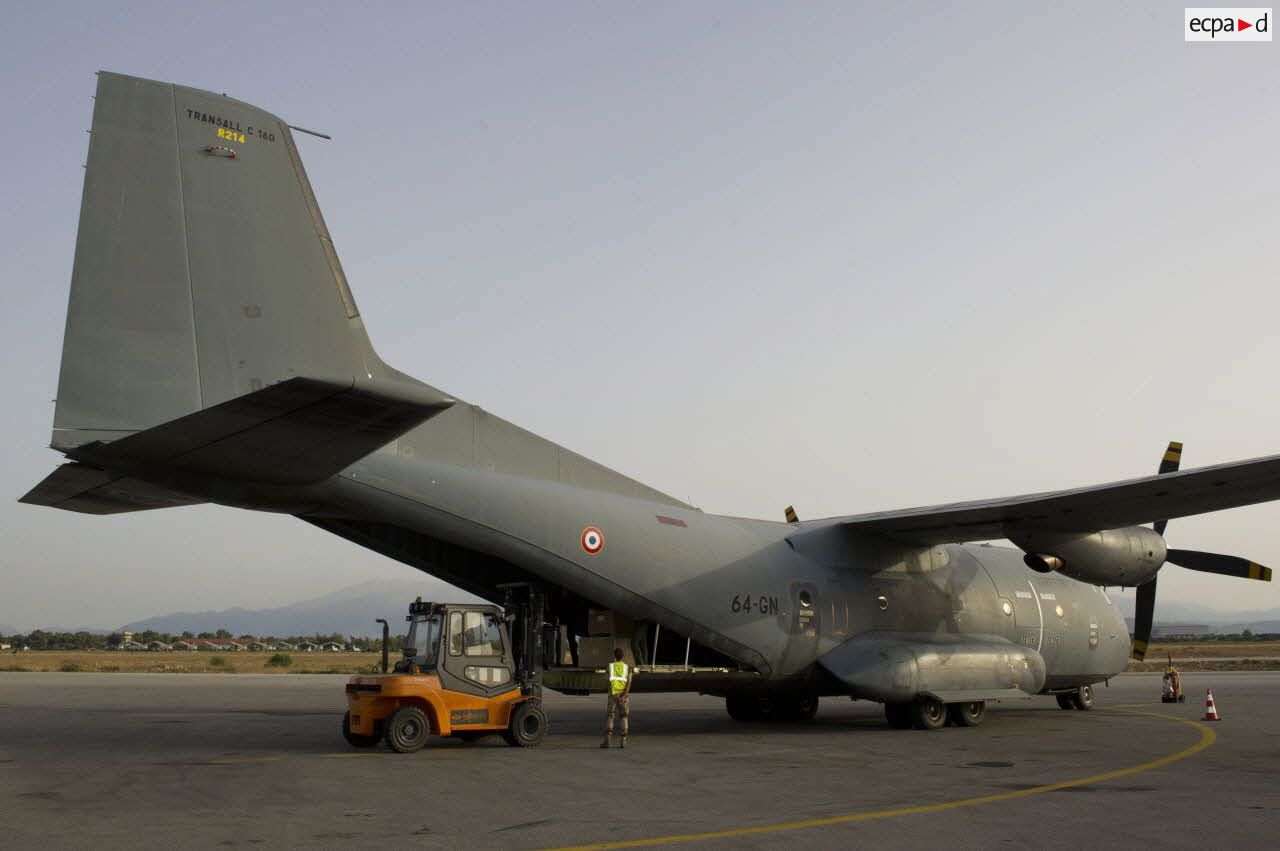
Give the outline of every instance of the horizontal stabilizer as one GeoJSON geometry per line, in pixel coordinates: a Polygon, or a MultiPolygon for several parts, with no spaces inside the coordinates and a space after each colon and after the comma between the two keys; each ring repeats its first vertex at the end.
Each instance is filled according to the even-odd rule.
{"type": "Polygon", "coordinates": [[[111,473],[78,463],[61,465],[18,501],[25,503],[53,507],[87,514],[104,515],[197,504],[202,501],[137,480],[111,473]]]}
{"type": "Polygon", "coordinates": [[[89,443],[70,451],[69,456],[92,466],[154,480],[177,473],[276,484],[301,484],[326,479],[452,405],[453,400],[423,386],[354,381],[344,384],[297,377],[109,443],[89,443]]]}

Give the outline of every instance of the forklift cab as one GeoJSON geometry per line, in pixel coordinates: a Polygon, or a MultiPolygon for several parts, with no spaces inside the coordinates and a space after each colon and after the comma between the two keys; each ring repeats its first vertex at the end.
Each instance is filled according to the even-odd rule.
{"type": "Polygon", "coordinates": [[[442,687],[448,690],[480,696],[491,696],[514,688],[514,666],[507,626],[500,608],[491,605],[443,604],[416,602],[410,605],[409,627],[402,658],[395,666],[396,673],[435,674],[440,677],[442,687]]]}

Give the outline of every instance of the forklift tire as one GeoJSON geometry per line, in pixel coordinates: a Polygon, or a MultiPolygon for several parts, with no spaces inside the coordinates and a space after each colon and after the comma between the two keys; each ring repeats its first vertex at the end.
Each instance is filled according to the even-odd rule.
{"type": "Polygon", "coordinates": [[[508,744],[515,747],[534,747],[541,743],[548,729],[548,722],[546,716],[536,700],[527,700],[512,710],[509,729],[502,734],[508,744]]]}
{"type": "Polygon", "coordinates": [[[1092,687],[1088,685],[1083,685],[1070,695],[1071,702],[1073,707],[1078,710],[1089,710],[1093,708],[1094,704],[1094,695],[1092,687]]]}
{"type": "Polygon", "coordinates": [[[1064,693],[1062,694],[1057,694],[1056,697],[1057,702],[1060,709],[1067,710],[1074,709],[1075,707],[1072,693],[1064,693]]]}
{"type": "Polygon", "coordinates": [[[353,733],[350,729],[350,713],[349,711],[344,714],[342,725],[342,734],[347,743],[356,748],[367,748],[375,746],[379,742],[381,737],[377,735],[368,735],[353,733]]]}
{"type": "Polygon", "coordinates": [[[430,733],[430,725],[424,712],[415,706],[402,706],[391,715],[386,724],[385,741],[390,748],[401,753],[415,752],[423,747],[430,733]]]}
{"type": "Polygon", "coordinates": [[[981,701],[954,703],[947,705],[948,715],[950,721],[953,725],[963,727],[975,727],[982,723],[985,717],[985,703],[981,701]]]}

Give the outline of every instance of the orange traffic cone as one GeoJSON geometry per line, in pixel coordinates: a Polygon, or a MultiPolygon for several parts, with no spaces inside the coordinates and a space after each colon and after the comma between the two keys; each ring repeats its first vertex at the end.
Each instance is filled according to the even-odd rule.
{"type": "Polygon", "coordinates": [[[1215,705],[1212,690],[1208,688],[1206,696],[1205,714],[1202,720],[1207,721],[1217,721],[1221,720],[1215,705]]]}

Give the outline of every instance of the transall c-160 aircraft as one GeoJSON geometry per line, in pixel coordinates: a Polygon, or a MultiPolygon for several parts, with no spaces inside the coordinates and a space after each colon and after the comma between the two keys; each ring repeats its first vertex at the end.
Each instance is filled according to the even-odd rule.
{"type": "Polygon", "coordinates": [[[1165,547],[1166,519],[1280,499],[1280,455],[1179,472],[1180,444],[1171,444],[1157,475],[1072,490],[808,521],[773,522],[712,515],[591,461],[385,364],[373,350],[286,121],[249,104],[206,91],[103,72],[98,79],[51,445],[69,459],[21,500],[96,515],[206,503],[289,514],[498,603],[513,586],[539,589],[553,641],[568,635],[569,653],[553,652],[545,684],[568,692],[594,690],[588,665],[565,664],[593,609],[635,624],[636,690],[686,690],[721,695],[735,719],[811,718],[820,696],[839,695],[882,702],[891,725],[927,729],[981,722],[987,701],[1051,693],[1064,708],[1092,705],[1092,686],[1122,671],[1131,652],[1140,659],[1149,639],[1158,571],[1167,563],[1210,573],[1267,581],[1272,571],[1242,558],[1165,547]],[[1137,586],[1138,607],[1134,637],[1103,591],[1107,586],[1137,586]],[[1007,538],[1018,549],[968,543],[1007,538]]]}

